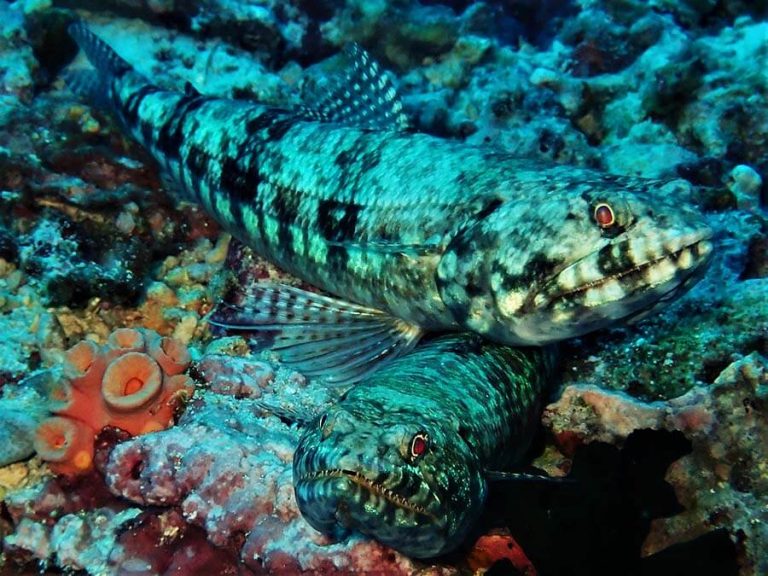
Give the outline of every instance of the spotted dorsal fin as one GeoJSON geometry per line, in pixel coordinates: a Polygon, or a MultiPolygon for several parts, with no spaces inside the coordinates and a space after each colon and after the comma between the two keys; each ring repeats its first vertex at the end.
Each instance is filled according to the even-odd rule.
{"type": "Polygon", "coordinates": [[[350,44],[343,52],[350,64],[345,72],[336,79],[332,80],[329,88],[324,87],[322,95],[314,94],[317,98],[317,103],[307,104],[303,107],[303,114],[312,120],[337,123],[376,130],[395,131],[403,131],[409,129],[409,121],[404,112],[400,96],[390,78],[379,65],[363,48],[356,44],[350,44]]]}
{"type": "Polygon", "coordinates": [[[285,285],[255,283],[245,288],[239,306],[221,302],[209,319],[211,324],[230,330],[273,333],[271,349],[279,355],[281,361],[308,376],[318,376],[333,384],[352,384],[383,364],[409,351],[421,337],[422,329],[380,311],[285,285]]]}

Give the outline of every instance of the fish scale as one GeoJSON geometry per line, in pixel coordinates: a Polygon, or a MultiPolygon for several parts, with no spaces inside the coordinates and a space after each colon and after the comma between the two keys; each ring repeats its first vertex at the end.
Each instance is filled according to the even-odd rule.
{"type": "MultiPolygon", "coordinates": [[[[711,255],[710,232],[695,209],[680,201],[676,183],[618,177],[572,166],[546,165],[486,148],[409,131],[395,88],[365,52],[355,46],[348,52],[354,64],[317,107],[304,106],[291,110],[201,95],[188,85],[183,93],[163,90],[142,76],[79,22],[70,31],[98,70],[71,76],[73,88],[111,107],[136,138],[149,149],[171,180],[197,201],[224,227],[262,256],[320,290],[375,313],[378,339],[368,338],[368,361],[358,361],[354,347],[339,343],[327,371],[339,381],[353,381],[383,361],[408,351],[425,331],[470,330],[502,344],[540,345],[576,336],[637,317],[678,296],[699,279],[711,255]]],[[[283,292],[283,286],[261,286],[241,308],[223,302],[210,321],[231,329],[278,329],[268,292],[283,292]]],[[[326,341],[338,340],[342,323],[355,324],[355,317],[335,321],[326,341]]],[[[283,340],[306,344],[302,330],[288,328],[283,340]]],[[[315,341],[326,318],[318,307],[314,331],[315,341]]]]}

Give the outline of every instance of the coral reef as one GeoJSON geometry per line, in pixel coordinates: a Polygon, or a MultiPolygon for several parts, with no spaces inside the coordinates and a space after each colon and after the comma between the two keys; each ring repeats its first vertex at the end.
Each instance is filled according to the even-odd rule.
{"type": "Polygon", "coordinates": [[[218,546],[234,550],[246,566],[272,574],[308,572],[321,573],[337,570],[382,571],[391,574],[411,574],[419,565],[377,543],[357,538],[337,544],[320,535],[302,519],[294,497],[291,476],[292,453],[298,438],[298,430],[274,416],[265,414],[258,404],[221,396],[204,396],[192,405],[177,426],[162,432],[130,440],[117,446],[106,464],[106,482],[113,492],[137,504],[178,507],[187,521],[205,529],[210,541],[218,546]],[[295,548],[294,542],[303,542],[300,549],[295,548]]]}
{"type": "Polygon", "coordinates": [[[17,523],[17,530],[5,540],[6,549],[18,555],[25,554],[42,559],[53,556],[63,565],[93,574],[121,574],[130,573],[157,574],[237,574],[246,576],[253,573],[238,563],[237,557],[227,550],[215,547],[207,541],[203,531],[185,522],[177,510],[145,510],[127,506],[106,491],[100,477],[88,475],[66,483],[59,479],[50,479],[44,484],[17,492],[7,502],[9,513],[17,523]]]}
{"type": "Polygon", "coordinates": [[[58,474],[81,474],[93,468],[94,436],[106,426],[119,428],[131,435],[143,434],[168,427],[174,420],[175,413],[194,390],[194,383],[184,373],[191,359],[185,344],[168,337],[162,337],[153,331],[124,328],[113,331],[104,347],[100,347],[92,341],[84,340],[69,349],[65,354],[64,376],[53,384],[49,397],[49,408],[56,415],[46,419],[37,428],[34,439],[34,447],[39,456],[58,474]]]}
{"type": "Polygon", "coordinates": [[[46,413],[42,408],[39,396],[28,394],[26,398],[6,398],[0,399],[0,468],[12,463],[26,459],[34,453],[33,440],[34,433],[46,413]]]}
{"type": "Polygon", "coordinates": [[[768,358],[755,352],[725,368],[711,385],[693,388],[683,396],[664,402],[642,403],[624,394],[584,385],[567,387],[558,402],[547,407],[543,420],[564,453],[573,454],[578,446],[592,442],[623,443],[633,431],[641,429],[681,431],[692,441],[692,453],[672,463],[666,475],[684,509],[680,514],[654,521],[643,548],[643,554],[651,554],[677,543],[687,541],[720,527],[728,528],[739,549],[741,570],[746,574],[763,574],[768,568],[768,560],[763,553],[768,543],[767,516],[768,480],[768,421],[765,416],[768,393],[768,358]]]}
{"type": "Polygon", "coordinates": [[[53,569],[103,573],[330,573],[367,569],[438,575],[477,569],[548,573],[688,573],[749,576],[768,573],[765,394],[768,347],[768,122],[766,60],[768,1],[757,0],[475,2],[471,0],[206,1],[170,0],[23,0],[0,4],[0,326],[0,540],[0,569],[39,570],[38,560],[53,569]],[[251,334],[213,339],[204,317],[231,286],[255,278],[301,284],[229,238],[199,209],[165,191],[157,168],[108,115],[79,101],[56,78],[76,52],[64,29],[74,18],[85,18],[118,52],[161,85],[178,88],[188,82],[205,94],[254,99],[288,108],[312,93],[340,66],[338,47],[358,41],[391,70],[416,129],[547,161],[592,166],[620,174],[685,179],[675,190],[703,209],[714,232],[715,257],[705,279],[678,303],[647,320],[569,343],[563,353],[563,386],[547,409],[536,465],[559,477],[571,472],[578,482],[554,488],[496,485],[489,532],[468,555],[418,564],[360,537],[333,542],[313,531],[302,519],[293,500],[289,463],[300,425],[342,394],[278,365],[268,353],[250,354],[251,334]],[[197,360],[188,370],[206,384],[175,427],[162,431],[175,416],[167,397],[190,383],[176,361],[185,349],[197,360]],[[39,452],[60,463],[27,460],[37,430],[39,452]],[[101,375],[93,387],[84,386],[90,368],[101,375]],[[616,477],[601,475],[608,463],[616,464],[616,477]],[[54,415],[46,421],[46,392],[54,415]],[[145,330],[114,331],[123,326],[142,326],[145,330]]]}

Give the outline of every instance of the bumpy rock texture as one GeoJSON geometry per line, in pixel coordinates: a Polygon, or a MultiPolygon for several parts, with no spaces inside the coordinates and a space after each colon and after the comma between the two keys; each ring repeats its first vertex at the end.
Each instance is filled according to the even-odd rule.
{"type": "Polygon", "coordinates": [[[158,170],[106,114],[74,97],[56,78],[77,50],[64,32],[68,23],[82,16],[136,68],[166,86],[193,85],[203,92],[291,106],[339,66],[335,53],[349,41],[359,42],[395,73],[408,112],[419,130],[544,160],[593,166],[616,173],[688,179],[714,231],[715,259],[705,279],[675,306],[637,324],[589,336],[564,348],[563,385],[547,409],[534,463],[556,475],[572,471],[582,487],[513,499],[527,489],[509,484],[495,491],[483,528],[506,526],[542,575],[564,569],[551,554],[553,546],[589,574],[682,569],[700,574],[758,575],[768,572],[766,357],[768,353],[768,75],[768,2],[556,0],[511,2],[342,0],[322,1],[53,0],[0,3],[0,324],[1,464],[27,457],[51,368],[61,363],[65,350],[83,338],[103,342],[118,326],[142,326],[187,343],[197,364],[192,373],[205,387],[176,428],[131,439],[108,428],[96,439],[94,470],[82,479],[46,478],[38,459],[1,467],[0,571],[39,560],[96,575],[119,570],[148,573],[291,573],[301,569],[326,573],[371,567],[436,574],[474,567],[491,538],[470,554],[419,565],[360,537],[334,543],[311,530],[298,514],[291,489],[290,458],[301,424],[340,394],[271,363],[268,355],[250,357],[244,338],[212,338],[204,317],[232,282],[254,278],[296,282],[234,245],[226,265],[235,272],[223,274],[229,240],[203,212],[165,191],[158,170]],[[604,459],[619,461],[617,476],[605,479],[604,459]]]}

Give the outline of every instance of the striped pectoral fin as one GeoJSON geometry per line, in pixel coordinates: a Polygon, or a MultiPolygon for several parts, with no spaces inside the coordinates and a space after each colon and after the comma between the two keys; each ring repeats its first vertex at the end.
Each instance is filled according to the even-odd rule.
{"type": "Polygon", "coordinates": [[[308,376],[316,376],[335,384],[352,384],[387,362],[402,355],[413,348],[423,333],[420,328],[380,311],[285,285],[267,284],[255,284],[247,288],[241,305],[220,304],[209,319],[210,323],[230,330],[275,332],[272,349],[278,353],[282,362],[293,367],[308,376]]]}

